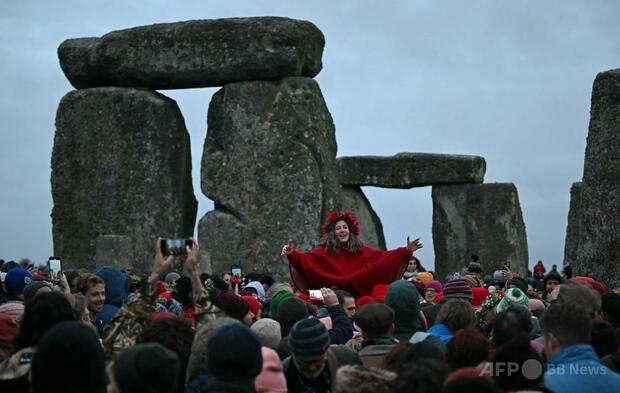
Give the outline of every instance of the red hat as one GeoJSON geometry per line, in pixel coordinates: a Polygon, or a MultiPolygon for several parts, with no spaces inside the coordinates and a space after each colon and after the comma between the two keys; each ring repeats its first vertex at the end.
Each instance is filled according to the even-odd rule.
{"type": "Polygon", "coordinates": [[[260,310],[260,304],[258,300],[252,296],[247,295],[242,298],[248,303],[250,310],[252,314],[257,315],[260,310]]]}
{"type": "Polygon", "coordinates": [[[472,290],[473,297],[471,301],[470,302],[473,307],[480,307],[484,301],[489,295],[489,292],[487,288],[481,287],[473,287],[472,290]]]}
{"type": "Polygon", "coordinates": [[[386,296],[384,295],[380,295],[374,298],[374,302],[384,304],[386,296]]]}
{"type": "Polygon", "coordinates": [[[356,300],[356,305],[358,309],[361,309],[366,304],[374,302],[374,300],[371,296],[365,295],[356,300]]]}
{"type": "Polygon", "coordinates": [[[372,289],[371,294],[370,296],[374,298],[375,299],[380,296],[385,296],[387,293],[389,286],[390,285],[384,284],[378,284],[372,289]]]}
{"type": "Polygon", "coordinates": [[[607,293],[607,288],[603,284],[598,281],[593,279],[593,278],[585,276],[576,276],[574,279],[576,282],[589,284],[592,288],[602,295],[603,294],[607,293]]]}

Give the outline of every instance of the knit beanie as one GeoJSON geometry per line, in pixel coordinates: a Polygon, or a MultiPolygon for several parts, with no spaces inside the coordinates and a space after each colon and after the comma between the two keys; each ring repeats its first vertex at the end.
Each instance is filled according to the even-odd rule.
{"type": "Polygon", "coordinates": [[[258,337],[252,330],[241,324],[235,324],[221,327],[214,331],[208,340],[207,351],[207,366],[209,374],[219,379],[228,381],[253,379],[262,371],[262,355],[260,342],[258,337]]]}
{"type": "Polygon", "coordinates": [[[443,287],[440,281],[436,280],[432,280],[426,285],[426,289],[430,288],[435,289],[439,294],[439,292],[443,292],[443,287]]]}
{"type": "Polygon", "coordinates": [[[477,277],[473,275],[467,275],[463,276],[463,280],[472,288],[479,287],[483,286],[481,280],[477,277]]]}
{"type": "Polygon", "coordinates": [[[11,296],[16,296],[23,293],[25,287],[32,282],[32,276],[30,272],[25,269],[21,268],[12,268],[6,275],[4,282],[5,289],[7,294],[11,296]]]}
{"type": "Polygon", "coordinates": [[[278,309],[277,320],[280,324],[283,338],[287,336],[292,326],[297,322],[308,317],[309,314],[307,304],[302,300],[296,297],[290,297],[283,300],[278,309]]]}
{"type": "Polygon", "coordinates": [[[504,296],[495,309],[498,314],[508,308],[511,304],[515,304],[520,305],[524,307],[529,310],[529,300],[525,294],[521,290],[517,288],[513,288],[506,290],[504,296]]]}
{"type": "Polygon", "coordinates": [[[519,277],[513,277],[506,282],[506,287],[509,287],[510,285],[514,285],[518,288],[524,293],[527,293],[528,285],[526,281],[523,278],[519,277]]]}
{"type": "Polygon", "coordinates": [[[48,282],[44,281],[33,281],[24,287],[23,291],[24,299],[24,303],[30,303],[35,297],[38,290],[45,287],[52,289],[52,286],[48,282]]]}
{"type": "Polygon", "coordinates": [[[290,297],[294,297],[293,293],[290,292],[286,290],[285,290],[277,292],[271,299],[270,306],[270,316],[273,318],[277,318],[278,312],[278,308],[281,302],[285,299],[290,297]]]}
{"type": "Polygon", "coordinates": [[[263,347],[267,347],[275,350],[279,343],[282,338],[281,333],[281,327],[278,321],[268,318],[264,318],[258,320],[252,324],[251,328],[258,336],[263,347]]]}
{"type": "Polygon", "coordinates": [[[433,280],[433,276],[432,273],[428,272],[421,272],[417,273],[417,276],[421,282],[425,285],[426,285],[433,280]]]}
{"type": "Polygon", "coordinates": [[[555,280],[559,282],[557,283],[562,283],[563,281],[562,277],[561,276],[557,271],[553,270],[546,275],[545,276],[543,280],[544,286],[546,289],[547,283],[550,280],[555,280]]]}
{"type": "Polygon", "coordinates": [[[32,379],[31,384],[31,393],[60,393],[81,391],[95,393],[102,393],[106,392],[104,354],[96,333],[90,326],[78,321],[60,323],[49,329],[40,342],[33,358],[31,372],[32,379]],[[71,377],[61,377],[67,375],[70,371],[71,377]]]}
{"type": "Polygon", "coordinates": [[[241,320],[247,315],[250,310],[248,303],[240,296],[232,292],[226,291],[228,292],[222,292],[215,297],[213,303],[228,315],[233,318],[241,320]]]}
{"type": "Polygon", "coordinates": [[[347,365],[339,368],[336,375],[335,386],[334,393],[388,393],[393,391],[392,383],[396,379],[397,375],[390,371],[368,366],[357,365],[355,366],[347,365]]]}
{"type": "Polygon", "coordinates": [[[473,307],[480,307],[484,301],[489,295],[489,290],[483,287],[474,287],[476,288],[472,288],[472,292],[473,296],[472,300],[470,302],[473,307]]]}
{"type": "Polygon", "coordinates": [[[496,270],[493,274],[493,280],[497,282],[504,283],[508,278],[508,274],[503,270],[496,270]]]}
{"type": "Polygon", "coordinates": [[[386,295],[389,288],[389,284],[379,284],[374,286],[371,292],[370,296],[374,298],[375,299],[381,296],[385,296],[386,295]]]}
{"type": "Polygon", "coordinates": [[[324,325],[318,319],[312,318],[308,318],[297,322],[293,326],[288,337],[288,348],[295,354],[307,356],[311,356],[324,354],[327,350],[330,344],[330,337],[324,325]]]}
{"type": "Polygon", "coordinates": [[[482,273],[482,269],[481,264],[477,261],[479,260],[472,260],[468,265],[467,272],[470,273],[482,273]]]}
{"type": "Polygon", "coordinates": [[[471,288],[464,279],[455,279],[447,282],[444,288],[444,293],[443,298],[448,299],[461,299],[472,300],[473,296],[471,288]]]}
{"type": "Polygon", "coordinates": [[[124,393],[138,393],[142,392],[159,393],[172,393],[176,388],[179,369],[179,359],[177,354],[167,349],[159,343],[145,343],[128,348],[122,351],[117,357],[114,364],[114,377],[118,386],[120,391],[124,393]]]}
{"type": "Polygon", "coordinates": [[[260,304],[258,300],[253,296],[249,295],[242,296],[242,297],[248,304],[251,313],[257,316],[260,310],[260,304]]]}
{"type": "Polygon", "coordinates": [[[255,381],[255,386],[257,393],[265,392],[282,393],[287,393],[287,388],[286,379],[283,373],[282,365],[276,352],[272,349],[263,346],[261,349],[263,362],[262,370],[255,381]]]}

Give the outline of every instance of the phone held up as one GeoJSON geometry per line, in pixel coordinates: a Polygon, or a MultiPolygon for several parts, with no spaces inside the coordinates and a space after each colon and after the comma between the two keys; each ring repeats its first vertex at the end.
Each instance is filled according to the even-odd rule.
{"type": "Polygon", "coordinates": [[[319,300],[322,301],[324,300],[323,297],[322,293],[320,289],[311,289],[309,290],[308,291],[308,299],[311,301],[315,301],[319,300]]]}
{"type": "Polygon", "coordinates": [[[188,246],[192,249],[192,241],[189,239],[161,239],[160,244],[162,254],[166,256],[171,255],[175,256],[186,255],[186,247],[188,246]]]}
{"type": "Polygon", "coordinates": [[[242,266],[240,265],[231,265],[231,275],[234,277],[238,277],[238,279],[241,279],[242,275],[242,266]]]}
{"type": "Polygon", "coordinates": [[[61,258],[53,256],[50,256],[47,263],[50,279],[50,281],[54,282],[58,282],[60,279],[60,275],[59,275],[62,270],[62,263],[61,258]]]}

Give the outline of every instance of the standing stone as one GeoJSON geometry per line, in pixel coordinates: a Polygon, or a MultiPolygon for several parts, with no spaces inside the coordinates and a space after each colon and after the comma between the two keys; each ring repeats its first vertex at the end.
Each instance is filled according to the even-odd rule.
{"type": "Polygon", "coordinates": [[[199,227],[200,246],[209,253],[213,273],[220,273],[229,270],[231,264],[241,264],[246,272],[267,272],[282,277],[288,277],[288,265],[280,260],[281,247],[290,239],[298,249],[306,250],[316,246],[320,238],[320,226],[329,211],[339,206],[340,192],[335,163],[337,149],[333,122],[317,83],[313,79],[297,77],[274,81],[245,82],[227,85],[214,95],[209,108],[207,137],[205,142],[201,172],[202,192],[215,202],[215,210],[206,214],[201,220],[199,227]]]}
{"type": "Polygon", "coordinates": [[[590,275],[604,282],[611,287],[620,287],[620,69],[598,74],[594,82],[591,103],[591,114],[585,159],[581,203],[583,215],[577,261],[574,272],[580,275],[590,275]]]}
{"type": "Polygon", "coordinates": [[[56,131],[53,150],[51,184],[54,204],[52,212],[54,247],[54,255],[61,256],[68,266],[92,269],[95,265],[96,246],[99,236],[109,234],[130,237],[136,268],[150,270],[155,252],[156,237],[189,237],[193,231],[197,205],[191,182],[190,140],[176,102],[154,91],[126,88],[96,88],[69,92],[61,101],[56,116],[56,131]]]}
{"type": "Polygon", "coordinates": [[[484,274],[492,274],[493,271],[501,268],[503,262],[510,261],[513,270],[525,275],[528,264],[528,254],[526,233],[516,187],[511,183],[492,183],[494,184],[434,186],[432,191],[433,207],[433,237],[435,256],[435,269],[440,280],[448,274],[466,268],[472,254],[479,254],[484,274]]]}
{"type": "Polygon", "coordinates": [[[396,188],[407,189],[424,186],[446,184],[479,183],[483,182],[486,169],[486,163],[484,158],[479,156],[457,155],[422,153],[401,153],[387,157],[381,156],[351,156],[338,158],[339,173],[341,184],[349,186],[375,186],[387,188],[396,188]]]}
{"type": "Polygon", "coordinates": [[[364,244],[370,247],[383,250],[386,250],[386,244],[382,225],[381,221],[360,187],[342,187],[342,210],[349,210],[357,217],[361,230],[361,239],[364,244]]]}
{"type": "Polygon", "coordinates": [[[581,198],[583,186],[583,182],[576,182],[572,184],[570,192],[571,197],[568,218],[568,222],[566,232],[564,255],[564,265],[569,263],[574,267],[577,260],[578,246],[581,235],[582,209],[581,198]]]}
{"type": "Polygon", "coordinates": [[[111,32],[99,38],[70,39],[63,42],[58,49],[60,64],[66,76],[74,87],[81,88],[104,86],[144,87],[155,89],[167,89],[221,86],[227,83],[253,80],[278,79],[289,76],[315,77],[322,69],[322,53],[325,42],[323,34],[315,25],[309,22],[280,17],[256,17],[190,21],[150,25],[111,32]]]}
{"type": "Polygon", "coordinates": [[[116,267],[120,269],[125,269],[133,266],[134,262],[133,244],[132,240],[129,236],[109,235],[100,235],[97,239],[96,244],[95,261],[95,265],[100,266],[108,265],[116,267]]]}

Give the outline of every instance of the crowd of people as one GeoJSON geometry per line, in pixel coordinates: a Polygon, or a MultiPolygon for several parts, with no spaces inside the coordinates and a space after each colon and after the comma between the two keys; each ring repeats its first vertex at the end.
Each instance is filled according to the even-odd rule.
{"type": "MultiPolygon", "coordinates": [[[[491,275],[483,275],[483,263],[474,255],[462,270],[447,277],[434,277],[411,252],[399,251],[410,258],[404,272],[390,282],[376,284],[365,293],[327,286],[320,288],[320,296],[312,296],[289,282],[275,282],[269,275],[252,273],[239,277],[227,272],[212,276],[198,271],[198,245],[195,241],[182,258],[163,255],[158,240],[152,271],[142,276],[105,265],[94,272],[67,269],[52,281],[45,267],[36,268],[11,261],[1,264],[2,285],[0,311],[0,392],[100,392],[117,393],[152,392],[162,393],[183,392],[375,392],[620,392],[620,293],[589,277],[573,277],[570,269],[545,271],[536,264],[531,275],[521,276],[506,263],[491,275]]],[[[288,244],[282,254],[287,257],[294,252],[288,244]]]]}

